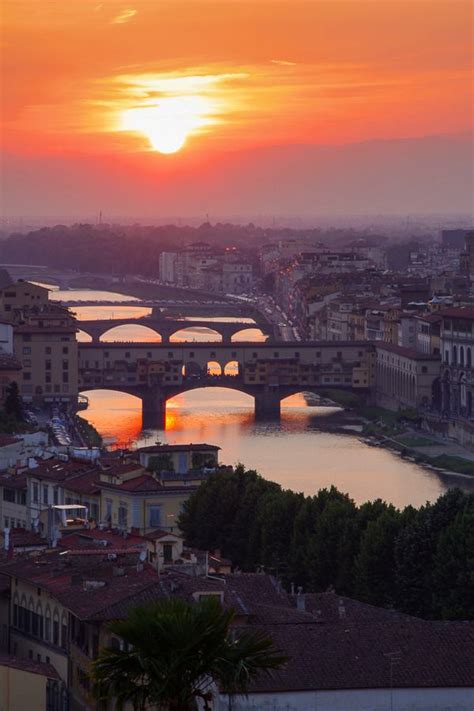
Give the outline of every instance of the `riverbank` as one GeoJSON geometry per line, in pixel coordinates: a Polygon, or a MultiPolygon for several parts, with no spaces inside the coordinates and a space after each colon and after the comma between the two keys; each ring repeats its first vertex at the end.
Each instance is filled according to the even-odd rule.
{"type": "Polygon", "coordinates": [[[347,409],[329,417],[329,422],[322,429],[329,432],[352,434],[356,431],[361,432],[363,442],[368,445],[390,449],[409,461],[442,473],[451,473],[465,476],[474,477],[474,453],[456,443],[425,432],[422,428],[422,417],[414,410],[405,410],[394,412],[378,407],[364,405],[355,394],[342,391],[326,391],[323,395],[347,409]]]}
{"type": "Polygon", "coordinates": [[[93,447],[97,447],[101,448],[103,445],[103,439],[95,427],[85,419],[76,414],[73,418],[74,426],[78,437],[81,441],[81,444],[90,448],[93,447]]]}

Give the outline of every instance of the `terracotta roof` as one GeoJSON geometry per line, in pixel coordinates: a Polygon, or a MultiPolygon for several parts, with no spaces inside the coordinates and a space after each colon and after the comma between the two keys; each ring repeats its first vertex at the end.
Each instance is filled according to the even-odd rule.
{"type": "Polygon", "coordinates": [[[395,344],[378,341],[375,343],[377,351],[382,350],[390,352],[412,360],[423,361],[440,361],[440,356],[421,352],[414,349],[402,347],[395,344]]]}
{"type": "Polygon", "coordinates": [[[157,529],[147,534],[144,537],[145,539],[153,541],[153,540],[157,540],[170,535],[181,539],[184,537],[181,535],[173,532],[157,529]]]}
{"type": "Polygon", "coordinates": [[[25,470],[21,472],[9,473],[7,472],[0,474],[0,487],[3,487],[11,489],[17,489],[22,490],[27,488],[27,474],[25,470]]]}
{"type": "Polygon", "coordinates": [[[139,535],[129,534],[125,537],[121,535],[118,531],[111,529],[100,530],[98,527],[93,529],[85,529],[81,531],[72,533],[64,533],[58,542],[58,546],[69,550],[88,549],[93,549],[97,552],[110,552],[112,548],[117,549],[125,549],[130,547],[139,545],[143,546],[145,542],[143,537],[139,535]]]}
{"type": "Polygon", "coordinates": [[[150,474],[144,474],[131,479],[127,480],[120,484],[114,484],[102,481],[100,483],[101,488],[118,490],[126,492],[130,494],[151,493],[157,493],[165,495],[171,495],[175,493],[190,492],[194,491],[198,487],[194,486],[164,486],[150,474]]]}
{"type": "Polygon", "coordinates": [[[41,546],[46,549],[47,545],[46,539],[41,537],[39,533],[20,528],[15,528],[10,530],[10,540],[14,548],[31,547],[36,547],[41,546]]]}
{"type": "Polygon", "coordinates": [[[5,654],[0,654],[0,666],[21,670],[27,672],[44,676],[50,679],[60,680],[59,675],[53,665],[34,661],[32,660],[19,659],[13,656],[5,654]]]}
{"type": "Polygon", "coordinates": [[[84,473],[67,480],[64,486],[65,490],[81,494],[92,495],[100,493],[100,484],[99,480],[100,474],[98,470],[84,473]]]}
{"type": "Polygon", "coordinates": [[[40,479],[46,479],[56,481],[64,481],[75,477],[81,474],[88,473],[93,469],[97,471],[94,466],[87,462],[82,462],[72,461],[64,462],[56,459],[52,459],[46,462],[40,463],[38,467],[28,470],[29,476],[40,479]]]}
{"type": "Polygon", "coordinates": [[[0,433],[0,447],[11,446],[9,445],[17,444],[21,444],[22,440],[15,437],[15,436],[2,433],[0,433]]]}
{"type": "Polygon", "coordinates": [[[14,356],[3,352],[0,356],[0,370],[21,370],[22,366],[18,359],[14,356]]]}
{"type": "Polygon", "coordinates": [[[155,453],[189,451],[217,451],[221,449],[219,446],[207,444],[205,443],[199,444],[189,443],[191,444],[176,445],[156,445],[140,448],[136,451],[140,453],[155,453]]]}
{"type": "Polygon", "coordinates": [[[470,320],[474,320],[474,307],[449,307],[441,309],[438,313],[443,317],[464,318],[470,320]]]}

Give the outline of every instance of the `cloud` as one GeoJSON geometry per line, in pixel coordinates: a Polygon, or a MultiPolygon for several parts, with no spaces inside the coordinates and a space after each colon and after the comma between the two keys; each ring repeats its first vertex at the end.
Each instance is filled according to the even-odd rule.
{"type": "Polygon", "coordinates": [[[295,62],[285,60],[281,60],[271,59],[270,62],[277,65],[286,66],[295,66],[298,64],[295,62]]]}
{"type": "Polygon", "coordinates": [[[133,9],[125,9],[115,17],[111,21],[112,24],[124,24],[137,14],[137,10],[133,9]]]}

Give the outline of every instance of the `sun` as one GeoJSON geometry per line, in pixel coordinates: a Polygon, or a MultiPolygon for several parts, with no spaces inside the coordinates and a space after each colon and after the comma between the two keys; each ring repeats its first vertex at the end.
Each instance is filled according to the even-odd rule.
{"type": "Polygon", "coordinates": [[[189,135],[208,122],[204,117],[205,112],[202,97],[190,96],[164,98],[154,105],[127,109],[122,113],[120,130],[136,132],[146,136],[152,149],[163,154],[174,154],[183,148],[189,135]]]}

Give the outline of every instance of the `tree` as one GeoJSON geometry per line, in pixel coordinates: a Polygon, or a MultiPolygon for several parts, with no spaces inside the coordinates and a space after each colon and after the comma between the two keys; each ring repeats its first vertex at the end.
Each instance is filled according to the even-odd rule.
{"type": "Polygon", "coordinates": [[[6,396],[4,406],[6,413],[18,420],[21,420],[23,416],[23,411],[22,402],[20,397],[18,384],[14,380],[6,387],[6,396]]]}
{"type": "Polygon", "coordinates": [[[396,572],[396,600],[398,609],[413,615],[430,618],[434,616],[433,596],[434,592],[433,583],[433,573],[434,559],[441,534],[447,529],[454,520],[459,512],[463,510],[469,497],[459,489],[451,489],[442,496],[433,504],[428,504],[420,509],[409,525],[405,526],[398,537],[395,548],[396,572]]]}
{"type": "Polygon", "coordinates": [[[402,514],[391,505],[376,519],[369,522],[360,542],[359,550],[355,563],[355,581],[356,593],[359,599],[374,605],[390,605],[394,604],[395,576],[395,561],[394,554],[395,542],[402,526],[402,514]]]}
{"type": "Polygon", "coordinates": [[[114,698],[114,707],[120,711],[126,703],[131,703],[135,710],[189,711],[195,709],[198,698],[206,703],[212,698],[212,689],[215,685],[229,693],[245,693],[251,681],[259,675],[280,667],[287,660],[274,648],[272,640],[259,631],[238,631],[231,634],[230,626],[234,616],[233,611],[223,609],[216,599],[209,598],[195,604],[189,604],[179,599],[169,599],[134,609],[127,620],[111,623],[109,631],[123,640],[123,649],[104,648],[92,666],[95,696],[104,704],[114,698]]]}
{"type": "Polygon", "coordinates": [[[474,505],[470,509],[459,513],[451,524],[440,536],[434,560],[433,580],[434,586],[434,610],[436,615],[446,619],[463,619],[470,620],[474,619],[474,505]]]}

